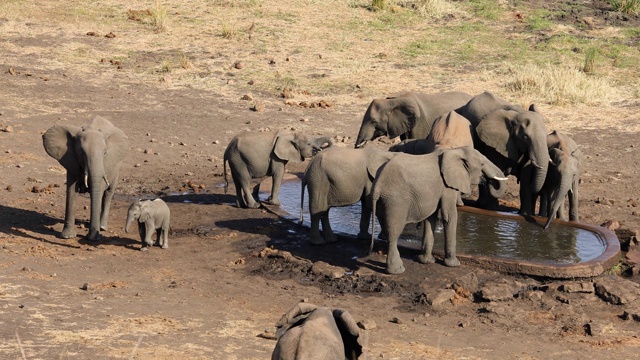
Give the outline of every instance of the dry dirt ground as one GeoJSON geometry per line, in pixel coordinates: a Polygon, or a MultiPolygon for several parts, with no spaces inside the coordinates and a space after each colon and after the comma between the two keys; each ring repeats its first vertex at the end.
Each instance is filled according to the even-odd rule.
{"type": "MultiPolygon", "coordinates": [[[[640,350],[638,271],[626,261],[598,278],[558,281],[504,274],[463,265],[457,268],[419,264],[410,252],[403,253],[407,273],[391,277],[375,269],[386,261],[383,253],[361,258],[367,244],[343,237],[334,245],[310,247],[305,228],[281,219],[263,209],[237,209],[233,197],[222,190],[222,153],[231,136],[242,130],[289,129],[336,136],[338,146],[352,146],[364,111],[375,90],[359,91],[332,98],[298,93],[294,101],[331,102],[329,108],[288,105],[277,93],[260,90],[261,72],[250,73],[255,85],[249,85],[235,61],[285,69],[287,50],[264,55],[244,51],[240,42],[233,47],[208,48],[203,55],[209,63],[205,76],[216,86],[186,86],[179,73],[142,73],[137,70],[158,64],[163,50],[120,52],[121,64],[111,62],[114,42],[133,43],[135,37],[152,38],[134,25],[91,27],[82,22],[33,22],[13,13],[0,21],[0,232],[0,358],[11,359],[97,359],[116,358],[161,359],[268,359],[276,341],[259,336],[300,300],[347,309],[358,320],[371,319],[378,325],[366,333],[366,352],[370,358],[401,359],[472,359],[635,358],[640,350]],[[89,243],[81,237],[65,240],[58,238],[64,215],[64,170],[42,149],[41,134],[53,124],[81,124],[97,113],[128,133],[131,145],[120,174],[121,182],[113,203],[109,228],[98,243],[89,243]],[[128,205],[136,198],[161,196],[171,207],[173,232],[169,248],[140,252],[138,236],[122,231],[128,205]],[[240,98],[249,92],[266,107],[262,112],[251,111],[254,103],[240,98]],[[71,48],[76,54],[63,61],[57,50],[71,48]],[[336,268],[342,277],[331,278],[336,268]],[[103,37],[112,30],[116,38],[103,37]],[[295,257],[281,256],[286,250],[295,257]],[[100,36],[85,35],[92,30],[100,36]]],[[[640,228],[638,182],[639,155],[638,101],[628,101],[621,105],[562,107],[542,105],[553,126],[571,133],[586,155],[581,192],[581,220],[598,225],[612,219],[622,225],[617,231],[626,253],[633,234],[640,228]]],[[[432,90],[455,89],[476,93],[486,88],[502,93],[493,83],[455,81],[453,85],[434,78],[432,90]]],[[[89,197],[82,197],[77,210],[79,235],[87,232],[89,197]]],[[[207,35],[215,47],[222,39],[204,31],[193,51],[204,51],[207,35]]],[[[380,96],[407,88],[374,84],[380,96]]],[[[502,206],[517,206],[514,182],[502,206]]],[[[107,0],[109,6],[121,6],[115,13],[125,16],[126,3],[107,0]]],[[[41,2],[44,11],[52,11],[63,2],[41,2]]],[[[306,164],[293,164],[288,171],[302,172],[306,164]]],[[[189,17],[191,13],[176,10],[170,15],[189,17]]],[[[420,69],[404,69],[407,78],[420,69]]],[[[216,16],[213,4],[208,15],[216,16]]]]}

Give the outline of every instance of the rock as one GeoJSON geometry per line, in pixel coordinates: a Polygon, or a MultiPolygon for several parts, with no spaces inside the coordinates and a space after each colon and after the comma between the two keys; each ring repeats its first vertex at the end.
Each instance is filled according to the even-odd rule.
{"type": "Polygon", "coordinates": [[[480,289],[480,296],[486,301],[494,302],[495,301],[504,301],[513,300],[513,292],[510,285],[505,284],[491,283],[486,285],[480,289]]]}
{"type": "Polygon", "coordinates": [[[365,319],[361,321],[360,321],[357,323],[358,327],[359,327],[364,330],[371,330],[376,328],[377,326],[376,322],[373,320],[369,319],[365,319]]]}
{"type": "Polygon", "coordinates": [[[300,119],[301,122],[309,122],[309,118],[305,118],[307,117],[300,119]]]}
{"type": "Polygon", "coordinates": [[[639,322],[640,322],[640,304],[634,304],[636,305],[632,306],[625,310],[622,316],[622,319],[627,320],[633,320],[639,322]]]}
{"type": "Polygon", "coordinates": [[[596,294],[605,301],[615,305],[622,305],[631,303],[640,296],[640,285],[628,280],[612,275],[596,279],[595,286],[596,294]]]}
{"type": "Polygon", "coordinates": [[[313,263],[311,270],[314,274],[318,275],[325,276],[331,279],[335,279],[340,278],[344,276],[344,269],[342,268],[331,265],[322,261],[318,261],[313,263]]]}
{"type": "Polygon", "coordinates": [[[12,185],[8,185],[5,189],[8,191],[12,191],[13,190],[13,186],[12,185]]]}
{"type": "Polygon", "coordinates": [[[240,61],[236,61],[233,66],[236,69],[240,70],[240,69],[244,68],[244,63],[243,63],[240,61]]]}
{"type": "Polygon", "coordinates": [[[250,80],[246,83],[249,85],[254,85],[255,83],[255,81],[254,80],[250,80]]]}
{"type": "Polygon", "coordinates": [[[640,264],[640,250],[634,248],[634,249],[629,250],[629,251],[626,255],[626,259],[629,263],[634,264],[640,264]]]}
{"type": "Polygon", "coordinates": [[[265,105],[263,102],[256,102],[254,106],[250,109],[256,112],[261,112],[265,111],[266,106],[265,105]]]}
{"type": "Polygon", "coordinates": [[[597,336],[612,332],[614,330],[614,326],[611,322],[600,320],[593,320],[585,325],[585,330],[588,335],[593,336],[597,336]]]}
{"type": "Polygon", "coordinates": [[[390,321],[390,322],[398,324],[403,324],[403,322],[400,318],[396,317],[393,317],[390,321]]]}
{"type": "Polygon", "coordinates": [[[618,221],[613,220],[609,220],[600,225],[600,226],[606,228],[611,231],[614,231],[620,228],[620,225],[618,221]]]}
{"type": "Polygon", "coordinates": [[[271,340],[277,340],[277,338],[276,334],[270,331],[266,330],[264,332],[258,335],[258,337],[271,340]]]}
{"type": "Polygon", "coordinates": [[[461,288],[473,293],[478,291],[478,282],[477,275],[473,272],[456,279],[452,285],[452,287],[455,291],[456,289],[461,288]]]}
{"type": "Polygon", "coordinates": [[[432,306],[436,310],[441,310],[448,304],[450,304],[456,293],[453,289],[442,289],[434,293],[430,293],[426,295],[426,299],[428,304],[432,306]]]}
{"type": "Polygon", "coordinates": [[[8,125],[1,130],[4,132],[10,133],[14,132],[14,128],[10,125],[8,125]]]}
{"type": "Polygon", "coordinates": [[[82,290],[87,291],[89,289],[89,285],[88,283],[84,283],[80,288],[82,290]]]}
{"type": "Polygon", "coordinates": [[[151,154],[153,151],[150,149],[146,149],[142,152],[144,152],[144,154],[151,154]]]}
{"type": "Polygon", "coordinates": [[[252,94],[249,93],[244,95],[241,98],[241,100],[249,101],[253,101],[254,98],[252,94]]]}
{"type": "Polygon", "coordinates": [[[560,291],[566,292],[569,293],[593,293],[594,291],[594,287],[593,283],[589,282],[583,282],[579,283],[572,283],[564,284],[560,286],[560,291]]]}
{"type": "Polygon", "coordinates": [[[107,38],[115,38],[116,36],[113,32],[110,32],[104,36],[107,38]]]}

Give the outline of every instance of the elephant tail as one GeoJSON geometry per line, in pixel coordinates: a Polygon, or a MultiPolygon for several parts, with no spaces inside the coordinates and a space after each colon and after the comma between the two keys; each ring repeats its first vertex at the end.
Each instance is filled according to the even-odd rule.
{"type": "Polygon", "coordinates": [[[223,162],[223,167],[224,185],[224,193],[227,194],[228,189],[227,170],[227,164],[228,160],[225,153],[225,156],[223,162]]]}
{"type": "Polygon", "coordinates": [[[371,255],[371,254],[373,250],[375,238],[375,230],[376,208],[376,204],[379,197],[379,193],[376,190],[375,181],[371,192],[372,209],[371,218],[371,240],[369,250],[367,256],[371,255]]]}
{"type": "Polygon", "coordinates": [[[301,183],[301,195],[300,210],[299,219],[298,223],[301,224],[303,223],[303,217],[304,199],[305,193],[306,181],[304,177],[303,176],[301,183]]]}

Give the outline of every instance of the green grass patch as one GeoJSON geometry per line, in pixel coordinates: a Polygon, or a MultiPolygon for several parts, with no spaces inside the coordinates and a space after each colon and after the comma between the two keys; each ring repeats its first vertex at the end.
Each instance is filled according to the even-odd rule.
{"type": "Polygon", "coordinates": [[[551,20],[553,13],[550,11],[543,9],[537,9],[525,19],[527,25],[527,29],[533,31],[542,31],[550,29],[553,24],[551,20]]]}
{"type": "Polygon", "coordinates": [[[609,4],[612,6],[615,11],[619,11],[624,13],[629,14],[637,15],[640,11],[640,0],[609,0],[609,4]]]}
{"type": "Polygon", "coordinates": [[[504,12],[504,9],[498,4],[496,0],[469,0],[469,6],[471,11],[477,16],[484,19],[491,20],[495,20],[499,19],[504,12]]]}

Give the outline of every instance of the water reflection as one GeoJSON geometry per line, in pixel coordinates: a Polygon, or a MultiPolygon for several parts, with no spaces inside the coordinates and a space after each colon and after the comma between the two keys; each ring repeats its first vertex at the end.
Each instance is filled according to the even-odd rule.
{"type": "MultiPolygon", "coordinates": [[[[457,250],[460,254],[483,256],[559,264],[572,264],[591,260],[604,253],[606,246],[603,239],[597,234],[583,229],[553,224],[545,231],[539,226],[528,222],[458,211],[457,250]]],[[[360,204],[330,209],[330,220],[333,230],[341,233],[357,235],[360,215],[360,204]]],[[[281,208],[297,220],[300,209],[300,182],[290,181],[282,184],[280,196],[281,208]]],[[[400,240],[400,245],[419,249],[421,230],[417,229],[415,224],[408,224],[400,240]]],[[[444,238],[442,224],[437,224],[434,249],[442,251],[444,238]]],[[[310,220],[306,195],[303,216],[305,225],[309,226],[310,220]]],[[[380,234],[380,228],[376,223],[376,233],[380,234]]]]}

